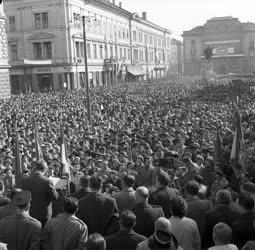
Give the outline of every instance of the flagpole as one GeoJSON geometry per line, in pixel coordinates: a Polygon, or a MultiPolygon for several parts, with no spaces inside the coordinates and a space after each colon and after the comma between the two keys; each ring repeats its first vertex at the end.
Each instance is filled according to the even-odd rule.
{"type": "Polygon", "coordinates": [[[20,156],[19,139],[19,135],[17,129],[17,120],[15,115],[14,125],[15,141],[15,174],[16,188],[21,188],[22,184],[21,171],[21,160],[20,156]]]}

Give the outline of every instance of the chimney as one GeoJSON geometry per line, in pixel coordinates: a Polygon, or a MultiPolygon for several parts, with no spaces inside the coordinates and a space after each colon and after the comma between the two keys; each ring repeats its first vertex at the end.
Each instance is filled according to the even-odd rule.
{"type": "Polygon", "coordinates": [[[142,18],[146,20],[147,18],[147,12],[142,12],[142,18]]]}
{"type": "Polygon", "coordinates": [[[122,2],[119,2],[119,8],[122,8],[122,2]]]}

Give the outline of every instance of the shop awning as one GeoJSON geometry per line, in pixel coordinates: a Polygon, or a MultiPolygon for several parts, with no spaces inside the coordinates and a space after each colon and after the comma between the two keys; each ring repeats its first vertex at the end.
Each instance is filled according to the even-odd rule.
{"type": "Polygon", "coordinates": [[[146,74],[145,70],[141,67],[137,66],[128,66],[127,69],[127,71],[131,74],[135,76],[139,76],[144,75],[146,74]]]}

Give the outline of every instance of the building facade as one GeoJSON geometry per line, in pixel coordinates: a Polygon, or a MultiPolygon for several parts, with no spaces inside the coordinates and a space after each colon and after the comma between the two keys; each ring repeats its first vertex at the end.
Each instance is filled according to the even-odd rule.
{"type": "Polygon", "coordinates": [[[170,63],[171,73],[173,75],[182,75],[183,73],[183,43],[180,41],[176,39],[171,39],[171,65],[170,63]]]}
{"type": "Polygon", "coordinates": [[[10,97],[10,90],[9,73],[8,54],[7,36],[5,27],[6,19],[5,14],[3,10],[3,5],[4,4],[0,3],[0,99],[5,99],[9,97],[10,97]]]}
{"type": "Polygon", "coordinates": [[[144,12],[141,17],[122,8],[122,3],[116,4],[114,0],[93,0],[86,3],[82,0],[5,0],[5,7],[8,23],[7,27],[11,69],[10,75],[13,92],[45,91],[52,89],[56,90],[65,88],[76,89],[85,86],[85,71],[82,15],[85,16],[85,23],[89,80],[90,86],[112,85],[120,82],[164,77],[170,69],[170,40],[171,32],[148,21],[144,12]]]}
{"type": "Polygon", "coordinates": [[[213,18],[208,20],[205,25],[196,27],[192,30],[183,32],[184,46],[184,73],[187,75],[199,75],[201,72],[201,67],[204,60],[204,50],[208,47],[212,48],[213,54],[211,60],[213,64],[214,73],[215,72],[220,75],[225,75],[231,73],[250,73],[255,72],[255,23],[248,22],[244,23],[240,22],[238,18],[228,17],[220,17],[218,18],[213,18]]]}

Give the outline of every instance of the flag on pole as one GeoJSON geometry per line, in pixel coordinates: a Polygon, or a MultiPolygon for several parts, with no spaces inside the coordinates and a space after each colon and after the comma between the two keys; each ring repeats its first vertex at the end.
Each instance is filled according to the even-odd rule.
{"type": "Polygon", "coordinates": [[[67,147],[64,133],[64,129],[62,125],[60,129],[61,129],[60,144],[60,160],[63,168],[62,171],[62,175],[68,175],[69,181],[71,178],[70,163],[69,163],[67,151],[67,147]]]}
{"type": "Polygon", "coordinates": [[[17,130],[17,120],[15,116],[14,124],[15,142],[15,176],[16,188],[21,188],[22,184],[22,177],[21,160],[20,154],[19,139],[19,134],[17,130]]]}
{"type": "Polygon", "coordinates": [[[223,151],[222,144],[222,139],[219,132],[219,127],[217,124],[216,131],[217,135],[216,133],[215,149],[215,156],[216,162],[221,162],[222,160],[222,149],[223,151]]]}
{"type": "Polygon", "coordinates": [[[234,138],[232,146],[231,155],[230,160],[235,162],[235,166],[240,165],[243,167],[244,167],[244,141],[242,128],[241,121],[241,116],[239,110],[237,110],[235,115],[236,117],[236,129],[234,138]]]}
{"type": "Polygon", "coordinates": [[[33,127],[32,144],[32,158],[33,162],[38,162],[36,161],[42,160],[44,159],[42,149],[41,144],[39,140],[38,133],[38,128],[36,122],[35,118],[34,120],[33,118],[33,127]]]}

